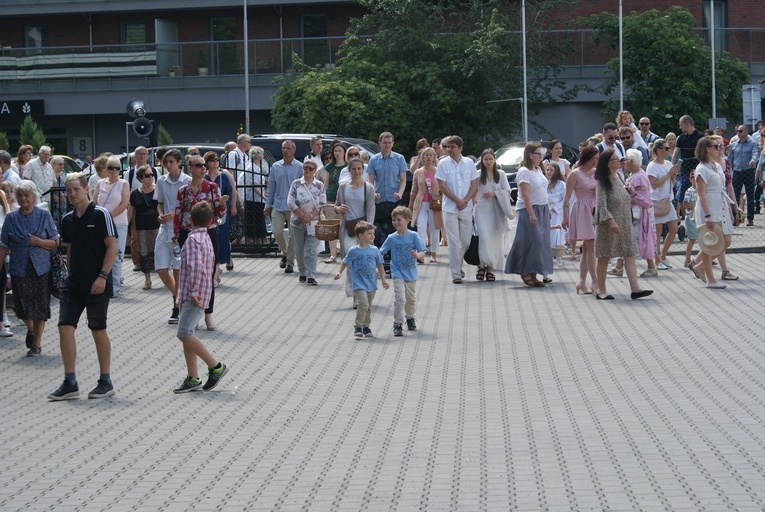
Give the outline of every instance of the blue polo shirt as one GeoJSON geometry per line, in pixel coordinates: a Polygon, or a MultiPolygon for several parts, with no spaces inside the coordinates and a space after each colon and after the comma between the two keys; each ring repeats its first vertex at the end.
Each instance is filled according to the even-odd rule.
{"type": "Polygon", "coordinates": [[[399,201],[393,195],[398,192],[401,182],[401,178],[400,174],[408,172],[408,167],[404,158],[401,154],[392,151],[388,157],[383,157],[382,153],[378,153],[371,157],[368,166],[366,170],[369,175],[374,175],[374,185],[377,193],[380,194],[380,198],[376,201],[378,204],[384,202],[395,202],[399,201]]]}

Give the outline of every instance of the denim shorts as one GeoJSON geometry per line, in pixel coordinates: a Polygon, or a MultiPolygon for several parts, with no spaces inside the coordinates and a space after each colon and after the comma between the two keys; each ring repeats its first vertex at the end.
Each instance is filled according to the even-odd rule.
{"type": "Polygon", "coordinates": [[[687,214],[684,220],[684,224],[686,231],[686,235],[688,239],[693,240],[697,240],[698,234],[697,226],[695,222],[691,217],[691,214],[687,214]]]}
{"type": "Polygon", "coordinates": [[[65,286],[60,297],[59,318],[58,326],[72,326],[77,327],[81,314],[85,309],[87,312],[87,320],[89,329],[94,330],[103,330],[107,328],[107,315],[110,297],[104,293],[96,295],[76,293],[70,290],[65,286]]]}
{"type": "Polygon", "coordinates": [[[177,329],[177,338],[186,338],[194,336],[199,322],[204,317],[204,308],[196,307],[191,300],[184,300],[180,307],[178,328],[177,329]]]}

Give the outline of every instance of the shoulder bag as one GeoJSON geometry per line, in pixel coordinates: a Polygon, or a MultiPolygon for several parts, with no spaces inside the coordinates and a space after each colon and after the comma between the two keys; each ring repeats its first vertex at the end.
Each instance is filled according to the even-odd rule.
{"type": "MultiPolygon", "coordinates": [[[[355,232],[355,228],[359,221],[366,220],[367,193],[367,185],[368,184],[364,183],[364,216],[356,219],[346,221],[345,226],[348,236],[353,239],[356,235],[355,232]]],[[[342,186],[346,187],[346,197],[347,195],[347,191],[348,183],[346,183],[342,186]]]]}

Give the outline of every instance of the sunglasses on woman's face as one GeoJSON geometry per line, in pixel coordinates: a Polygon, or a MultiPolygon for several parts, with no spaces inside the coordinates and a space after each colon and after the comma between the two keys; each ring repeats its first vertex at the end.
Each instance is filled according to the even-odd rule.
{"type": "Polygon", "coordinates": [[[202,163],[193,163],[189,164],[189,167],[193,167],[198,169],[206,167],[206,164],[202,163]]]}
{"type": "Polygon", "coordinates": [[[149,174],[144,174],[143,178],[141,179],[149,178],[153,178],[154,176],[154,174],[148,173],[149,174]]]}
{"type": "Polygon", "coordinates": [[[108,166],[107,169],[111,171],[119,171],[120,169],[120,167],[116,166],[108,166]]]}

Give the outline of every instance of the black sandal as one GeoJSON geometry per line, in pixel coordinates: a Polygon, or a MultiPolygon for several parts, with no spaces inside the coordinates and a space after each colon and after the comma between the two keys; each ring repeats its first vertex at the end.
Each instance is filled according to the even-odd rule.
{"type": "Polygon", "coordinates": [[[490,272],[486,272],[485,276],[487,282],[493,282],[497,279],[496,278],[494,274],[490,272]]]}
{"type": "Polygon", "coordinates": [[[234,265],[233,262],[231,262],[226,264],[226,270],[228,271],[232,271],[234,269],[234,265]]]}
{"type": "Polygon", "coordinates": [[[479,281],[483,281],[485,277],[486,273],[486,269],[484,268],[479,268],[476,274],[476,279],[479,281]]]}

